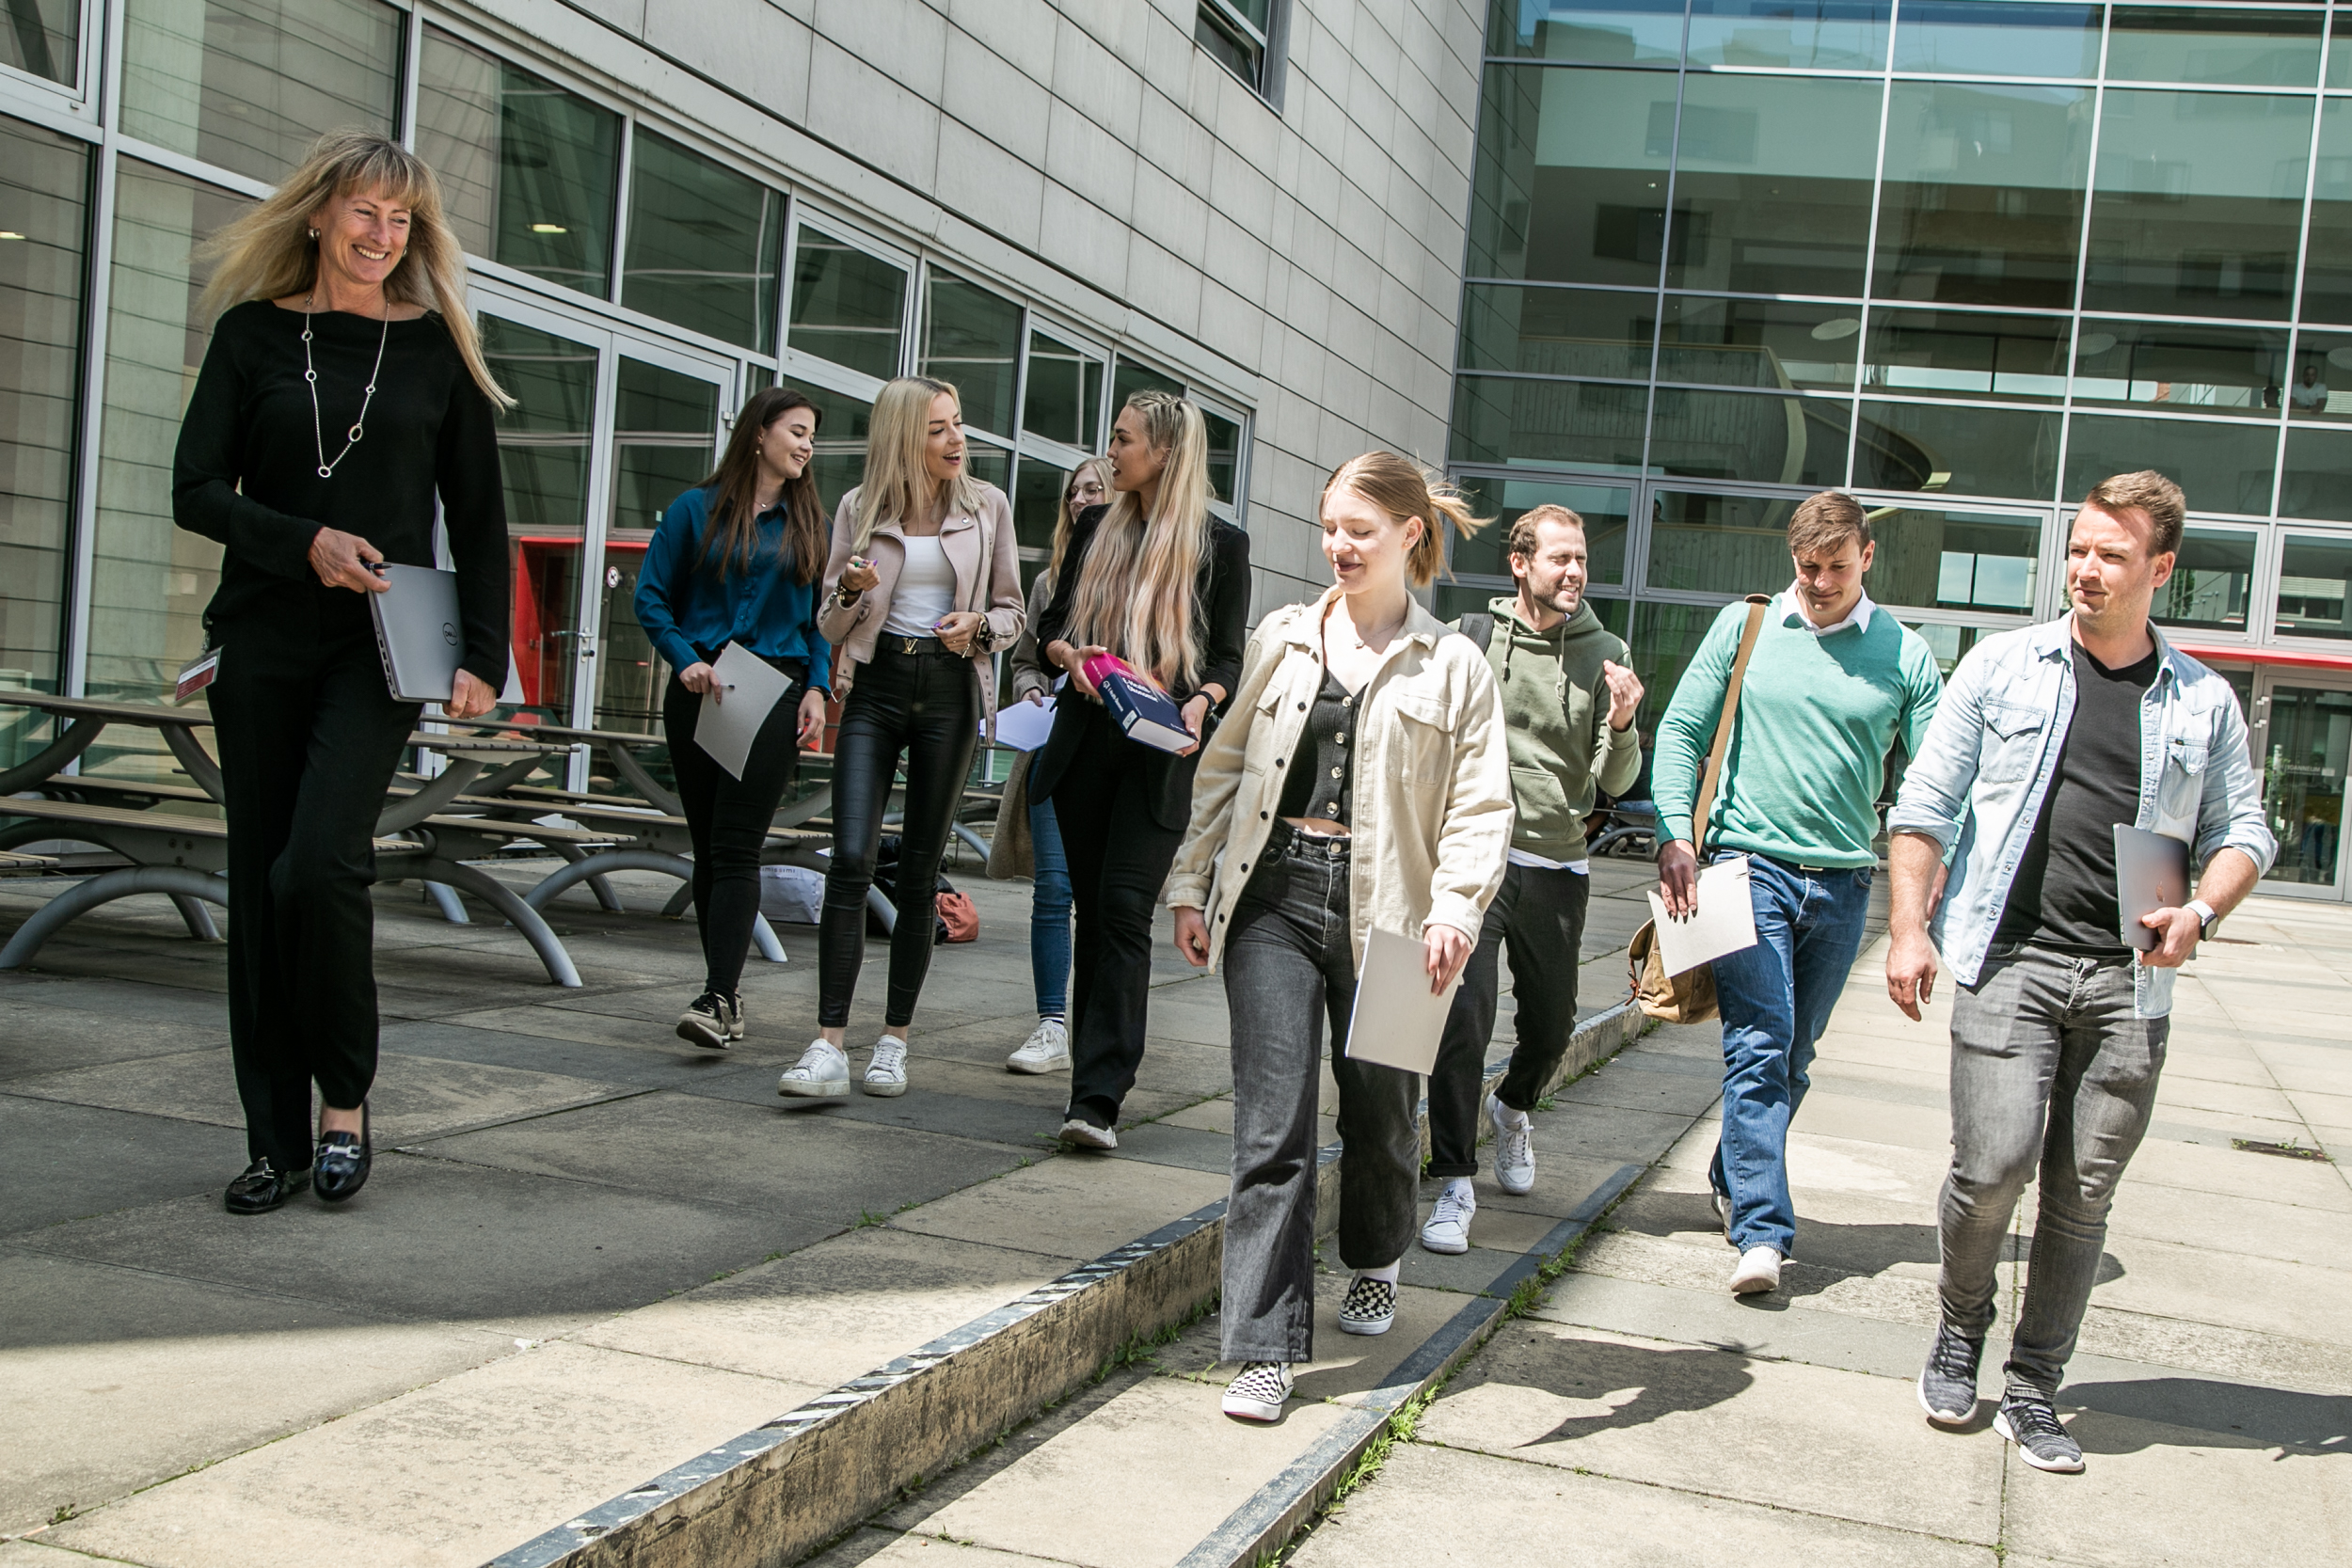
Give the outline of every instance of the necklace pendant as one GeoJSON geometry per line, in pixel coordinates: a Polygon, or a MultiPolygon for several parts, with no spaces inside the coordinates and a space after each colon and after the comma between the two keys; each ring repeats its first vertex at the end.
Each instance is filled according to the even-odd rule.
{"type": "Polygon", "coordinates": [[[320,478],[331,478],[333,471],[332,465],[321,465],[316,471],[320,478]]]}
{"type": "Polygon", "coordinates": [[[347,438],[349,442],[356,445],[361,440],[363,433],[363,425],[356,422],[347,433],[347,438]]]}

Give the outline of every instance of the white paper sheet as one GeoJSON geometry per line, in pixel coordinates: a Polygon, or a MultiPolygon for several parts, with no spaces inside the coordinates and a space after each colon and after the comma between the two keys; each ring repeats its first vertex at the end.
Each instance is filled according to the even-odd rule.
{"type": "Polygon", "coordinates": [[[1056,709],[1052,702],[1041,706],[1023,699],[1006,705],[996,714],[995,734],[998,744],[1020,751],[1032,752],[1042,748],[1053,726],[1056,709]]]}
{"type": "Polygon", "coordinates": [[[741,779],[751,747],[770,714],[790,687],[789,677],[739,644],[729,643],[712,666],[723,689],[703,695],[695,730],[695,742],[735,778],[741,779]]]}
{"type": "Polygon", "coordinates": [[[1669,977],[1756,943],[1751,897],[1749,859],[1743,855],[1702,868],[1697,879],[1697,912],[1687,918],[1671,917],[1655,889],[1646,894],[1652,910],[1660,958],[1669,977]]]}
{"type": "Polygon", "coordinates": [[[1345,1053],[1348,1057],[1426,1075],[1434,1069],[1443,1027],[1460,981],[1460,974],[1439,994],[1431,993],[1422,941],[1376,927],[1371,932],[1359,974],[1345,1053]]]}

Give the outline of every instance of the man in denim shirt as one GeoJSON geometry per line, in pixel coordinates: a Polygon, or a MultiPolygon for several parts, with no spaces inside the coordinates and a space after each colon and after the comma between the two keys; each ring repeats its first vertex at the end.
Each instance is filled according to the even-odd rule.
{"type": "Polygon", "coordinates": [[[2042,1175],[2027,1288],[2014,1335],[1994,1429],[2038,1469],[2079,1472],[2082,1451],[2056,1417],[2053,1399],[2094,1282],[2114,1188],[2148,1126],[2165,1053],[2174,972],[2254,884],[2275,854],[2236,698],[2224,679],[2169,646],[2148,622],[2152,600],[2174,568],[2185,503],[2179,486],[2154,471],[2112,477],[2091,490],[2072,528],[2066,571],[2070,616],[1988,639],[1958,666],[1892,815],[1889,995],[1915,1021],[1944,956],[1955,977],[1950,1086],[1954,1155],[1941,1200],[1941,1323],[1917,1389],[1931,1422],[1955,1427],[1974,1418],[1982,1340],[1994,1317],[1995,1267],[2013,1208],[2038,1164],[2042,1175]],[[2199,896],[2139,919],[2155,944],[2142,953],[2124,941],[2116,876],[2116,826],[2148,829],[2193,847],[2199,896]],[[1948,853],[1953,868],[1931,929],[1931,883],[1948,853]]]}

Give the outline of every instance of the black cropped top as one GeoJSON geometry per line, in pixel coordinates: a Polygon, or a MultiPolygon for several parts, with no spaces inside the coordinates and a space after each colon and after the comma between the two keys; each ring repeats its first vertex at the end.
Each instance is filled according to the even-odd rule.
{"type": "Polygon", "coordinates": [[[1287,771],[1277,809],[1278,816],[1319,818],[1349,824],[1353,776],[1354,696],[1327,670],[1287,771]]]}

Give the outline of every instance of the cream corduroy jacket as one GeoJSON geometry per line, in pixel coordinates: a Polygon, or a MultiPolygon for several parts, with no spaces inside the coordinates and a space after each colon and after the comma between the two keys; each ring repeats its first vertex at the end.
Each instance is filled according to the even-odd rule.
{"type": "MultiPolygon", "coordinates": [[[[1451,926],[1477,942],[1485,911],[1502,883],[1515,818],[1499,687],[1484,652],[1445,627],[1417,602],[1360,695],[1350,819],[1355,828],[1350,895],[1351,938],[1359,961],[1375,925],[1418,939],[1426,922],[1451,926]]],[[[1271,832],[1273,815],[1325,672],[1319,629],[1335,590],[1312,604],[1285,606],[1267,614],[1249,639],[1239,689],[1198,764],[1189,826],[1167,884],[1167,904],[1204,910],[1215,966],[1231,926],[1231,914],[1271,832]]]]}

